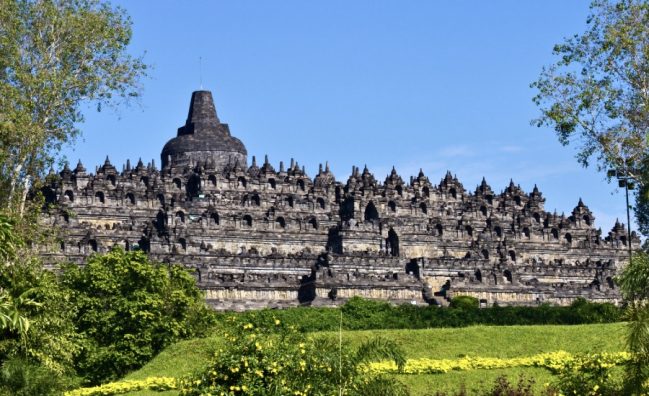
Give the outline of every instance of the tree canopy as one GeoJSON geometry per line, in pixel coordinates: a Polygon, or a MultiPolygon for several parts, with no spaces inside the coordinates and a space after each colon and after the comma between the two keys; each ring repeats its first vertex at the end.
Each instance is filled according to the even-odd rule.
{"type": "Polygon", "coordinates": [[[61,281],[71,293],[71,302],[75,309],[75,321],[77,329],[85,338],[83,352],[77,364],[79,372],[92,381],[114,379],[142,365],[171,343],[181,339],[196,336],[206,329],[212,318],[194,279],[184,268],[174,265],[164,265],[150,262],[143,251],[128,252],[117,248],[106,254],[92,256],[83,268],[73,264],[65,268],[61,281]]]}
{"type": "Polygon", "coordinates": [[[587,21],[588,29],[582,34],[577,34],[554,47],[553,53],[558,57],[556,63],[543,69],[538,80],[531,85],[539,91],[533,101],[540,107],[541,116],[533,122],[539,126],[549,126],[554,128],[560,142],[565,145],[572,143],[579,145],[578,161],[586,166],[594,159],[600,170],[609,167],[625,167],[629,170],[636,169],[646,156],[648,147],[647,136],[649,129],[649,3],[645,0],[623,0],[616,2],[605,0],[594,0],[591,5],[591,13],[587,21]]]}
{"type": "Polygon", "coordinates": [[[0,204],[3,208],[22,211],[29,188],[53,162],[62,146],[73,141],[80,133],[78,126],[83,120],[81,109],[84,104],[95,103],[100,110],[103,105],[111,105],[140,95],[139,80],[146,74],[146,67],[141,58],[130,56],[126,50],[132,36],[131,21],[124,11],[99,0],[0,0],[0,204]]]}

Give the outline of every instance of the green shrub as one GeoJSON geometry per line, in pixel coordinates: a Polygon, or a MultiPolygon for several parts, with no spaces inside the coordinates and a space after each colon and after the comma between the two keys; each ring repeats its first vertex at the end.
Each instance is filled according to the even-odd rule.
{"type": "Polygon", "coordinates": [[[607,396],[612,396],[624,394],[631,394],[623,391],[623,384],[617,380],[612,375],[612,369],[614,365],[610,363],[607,359],[596,356],[582,356],[570,361],[566,362],[565,367],[559,371],[559,379],[555,385],[561,392],[561,394],[572,395],[607,396]]]}
{"type": "Polygon", "coordinates": [[[41,396],[58,395],[73,383],[70,379],[39,364],[31,363],[24,359],[20,358],[11,358],[3,363],[0,369],[0,395],[23,396],[32,396],[37,395],[41,396]]]}
{"type": "Polygon", "coordinates": [[[80,388],[65,393],[64,396],[103,396],[116,395],[146,390],[161,392],[164,391],[177,389],[177,379],[169,377],[150,377],[143,380],[127,380],[109,383],[94,387],[88,388],[80,388]]]}
{"type": "Polygon", "coordinates": [[[276,318],[302,332],[325,331],[335,331],[339,329],[341,309],[343,316],[343,328],[347,330],[398,329],[415,329],[449,327],[461,327],[473,325],[518,325],[610,323],[620,321],[624,310],[609,303],[592,303],[585,300],[578,300],[571,306],[562,307],[545,304],[533,307],[508,307],[496,306],[474,310],[475,300],[462,296],[459,301],[466,301],[465,305],[458,306],[458,302],[453,303],[457,308],[443,308],[432,306],[421,306],[409,304],[394,305],[381,301],[369,300],[357,297],[352,298],[340,308],[299,307],[282,310],[266,309],[239,313],[223,312],[215,314],[219,328],[225,329],[231,324],[251,323],[257,326],[263,326],[272,318],[276,318]]]}
{"type": "Polygon", "coordinates": [[[29,303],[20,305],[20,316],[28,320],[29,325],[25,332],[10,329],[0,330],[0,362],[16,357],[20,357],[62,375],[72,375],[74,371],[74,361],[80,350],[81,337],[77,333],[74,326],[72,310],[70,304],[70,293],[58,283],[55,274],[41,268],[41,263],[35,260],[16,261],[15,263],[0,270],[0,287],[15,303],[27,299],[29,303]]]}
{"type": "Polygon", "coordinates": [[[223,334],[228,342],[224,348],[220,349],[207,369],[196,375],[181,380],[181,395],[194,396],[208,394],[231,395],[247,394],[262,395],[335,395],[342,391],[344,395],[392,396],[408,395],[407,390],[397,381],[364,370],[365,364],[375,359],[390,358],[401,368],[406,363],[403,355],[394,343],[380,339],[370,341],[353,350],[348,346],[329,339],[312,339],[283,325],[278,319],[260,329],[251,324],[243,324],[233,333],[223,334]]]}
{"type": "Polygon", "coordinates": [[[142,251],[126,252],[121,249],[114,249],[109,254],[92,256],[83,267],[72,265],[66,267],[62,276],[62,282],[71,292],[77,329],[83,336],[83,351],[77,360],[77,370],[92,383],[118,378],[129,371],[140,367],[168,345],[178,340],[202,335],[211,324],[212,316],[205,304],[204,299],[193,278],[184,268],[173,265],[169,266],[151,263],[142,251]]]}
{"type": "Polygon", "coordinates": [[[345,318],[346,328],[351,330],[362,329],[367,327],[372,328],[392,328],[387,324],[394,320],[394,307],[387,302],[364,299],[359,297],[353,297],[342,306],[342,313],[345,318]]]}
{"type": "Polygon", "coordinates": [[[451,299],[450,303],[450,307],[453,308],[465,309],[466,310],[475,309],[479,308],[479,301],[477,298],[469,296],[456,296],[451,299]]]}

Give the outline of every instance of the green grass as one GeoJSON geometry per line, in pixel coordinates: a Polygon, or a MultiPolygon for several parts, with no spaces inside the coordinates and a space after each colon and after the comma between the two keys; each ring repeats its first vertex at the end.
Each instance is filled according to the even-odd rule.
{"type": "Polygon", "coordinates": [[[188,340],[179,342],[168,347],[153,359],[146,365],[140,369],[127,375],[124,379],[131,380],[139,380],[154,376],[167,377],[180,377],[192,373],[205,367],[209,362],[214,353],[221,344],[221,339],[217,337],[211,337],[188,340]]]}
{"type": "Polygon", "coordinates": [[[516,384],[521,376],[526,379],[534,378],[534,382],[533,387],[537,393],[544,388],[544,384],[552,382],[554,378],[548,370],[541,368],[512,368],[508,369],[478,370],[471,371],[451,372],[445,374],[433,375],[395,375],[394,377],[406,385],[410,390],[412,395],[433,396],[438,392],[452,395],[463,387],[472,394],[477,390],[491,389],[499,376],[506,376],[510,383],[516,384]]]}
{"type": "MultiPolygon", "coordinates": [[[[465,356],[476,356],[506,358],[562,350],[573,353],[615,352],[624,350],[624,323],[564,326],[476,326],[463,328],[407,330],[343,331],[343,340],[357,345],[370,338],[379,336],[395,341],[403,348],[408,358],[459,358],[465,356]]],[[[520,375],[535,379],[535,389],[540,390],[544,384],[552,382],[554,378],[549,371],[539,368],[513,368],[509,369],[467,371],[425,375],[399,375],[395,376],[409,387],[414,395],[435,395],[436,391],[455,392],[463,383],[468,391],[491,387],[498,376],[507,375],[511,382],[517,382],[520,375]]],[[[180,342],[167,348],[143,368],[128,375],[125,379],[142,379],[152,376],[182,377],[206,366],[214,352],[221,345],[220,339],[213,337],[180,342]]],[[[168,396],[175,392],[144,392],[130,393],[131,396],[168,396]]],[[[338,337],[338,332],[314,333],[315,337],[338,337]]]]}
{"type": "MultiPolygon", "coordinates": [[[[343,332],[343,340],[356,345],[372,337],[380,336],[395,341],[403,348],[408,358],[458,358],[464,356],[475,356],[505,358],[519,356],[526,356],[550,351],[563,350],[573,353],[612,352],[624,350],[624,323],[581,325],[569,326],[546,325],[528,326],[477,326],[458,328],[415,330],[383,330],[343,332]]],[[[338,333],[319,333],[327,336],[338,337],[338,333]]]]}

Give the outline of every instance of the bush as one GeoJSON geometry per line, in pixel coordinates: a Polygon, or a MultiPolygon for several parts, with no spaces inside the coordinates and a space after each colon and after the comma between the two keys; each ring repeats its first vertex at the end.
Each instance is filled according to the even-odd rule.
{"type": "Polygon", "coordinates": [[[3,363],[0,369],[0,395],[25,396],[41,395],[39,396],[58,395],[71,384],[69,379],[38,364],[31,363],[21,358],[11,358],[3,363]]]}
{"type": "Polygon", "coordinates": [[[450,307],[453,308],[463,309],[467,310],[479,308],[479,301],[477,298],[469,296],[456,296],[451,299],[450,303],[450,307]]]}
{"type": "Polygon", "coordinates": [[[204,371],[181,381],[181,395],[194,396],[209,394],[232,395],[246,394],[265,395],[327,395],[338,394],[341,389],[344,395],[373,396],[399,396],[409,394],[404,386],[394,380],[364,370],[365,364],[374,359],[391,358],[400,368],[406,363],[403,355],[394,343],[379,338],[371,341],[354,350],[348,346],[329,339],[312,339],[283,325],[278,319],[269,325],[264,326],[267,330],[257,328],[251,323],[239,327],[234,334],[228,333],[222,335],[228,342],[226,347],[218,351],[214,359],[204,371]]]}
{"type": "Polygon", "coordinates": [[[366,328],[390,328],[389,323],[394,320],[394,307],[387,302],[364,299],[359,297],[353,297],[342,306],[342,313],[345,319],[345,328],[351,330],[358,330],[366,328]]]}
{"type": "Polygon", "coordinates": [[[145,390],[157,391],[159,392],[177,389],[177,381],[175,378],[167,377],[150,377],[143,380],[127,380],[109,383],[94,387],[88,388],[80,388],[65,393],[64,396],[105,396],[122,394],[145,390]]]}
{"type": "Polygon", "coordinates": [[[183,267],[162,265],[151,263],[142,251],[126,252],[121,249],[114,249],[109,254],[92,256],[84,267],[72,265],[66,267],[62,275],[62,282],[71,292],[77,330],[84,336],[83,351],[76,363],[78,371],[92,383],[118,378],[127,372],[142,366],[166,346],[178,340],[203,335],[211,323],[212,317],[192,276],[183,267]]]}
{"type": "Polygon", "coordinates": [[[419,306],[410,304],[394,305],[381,301],[377,301],[354,297],[340,308],[299,307],[282,310],[266,309],[239,313],[223,312],[215,314],[221,327],[226,328],[229,323],[238,324],[251,323],[257,326],[263,326],[275,317],[303,332],[322,331],[338,331],[340,324],[341,309],[343,316],[343,328],[347,330],[398,329],[414,329],[448,327],[461,327],[473,325],[531,325],[550,324],[561,325],[617,322],[622,319],[623,310],[609,303],[592,303],[585,300],[578,300],[571,306],[564,307],[545,304],[534,307],[505,307],[495,306],[487,308],[475,309],[475,301],[470,297],[462,297],[454,304],[456,308],[443,308],[432,306],[419,306]]]}
{"type": "Polygon", "coordinates": [[[584,395],[593,396],[612,396],[624,394],[633,394],[623,391],[623,384],[616,380],[612,376],[612,369],[615,365],[608,360],[605,355],[597,355],[593,356],[582,356],[573,360],[566,362],[565,366],[559,371],[559,379],[555,385],[564,394],[584,395]]]}
{"type": "Polygon", "coordinates": [[[20,305],[20,315],[28,321],[29,327],[20,331],[10,329],[0,330],[0,362],[16,357],[20,357],[27,361],[44,366],[46,369],[61,375],[74,375],[74,361],[80,350],[81,337],[77,334],[74,325],[69,292],[60,286],[54,274],[42,269],[39,261],[26,259],[16,262],[0,271],[0,288],[15,302],[22,300],[26,297],[30,303],[20,305]]]}

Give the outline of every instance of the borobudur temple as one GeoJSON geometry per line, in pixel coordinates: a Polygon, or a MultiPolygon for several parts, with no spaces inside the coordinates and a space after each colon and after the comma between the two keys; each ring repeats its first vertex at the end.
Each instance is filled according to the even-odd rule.
{"type": "Polygon", "coordinates": [[[242,309],[304,305],[337,305],[354,296],[400,303],[445,305],[452,296],[469,295],[478,298],[482,305],[534,305],[542,303],[568,304],[579,296],[594,301],[618,302],[619,296],[612,278],[628,260],[627,244],[639,245],[639,238],[618,222],[606,236],[594,226],[595,217],[581,199],[568,216],[545,212],[543,196],[536,186],[529,194],[512,182],[500,193],[495,193],[485,180],[470,192],[449,172],[435,185],[421,172],[407,182],[393,169],[382,183],[367,169],[354,168],[346,181],[337,181],[327,165],[321,167],[313,179],[292,159],[288,165],[280,162],[277,170],[268,160],[248,162],[246,147],[218,118],[210,91],[193,92],[187,121],[161,151],[161,170],[152,163],[125,164],[120,172],[108,159],[91,174],[79,162],[74,170],[67,166],[58,174],[51,173],[43,190],[47,203],[41,220],[58,231],[57,243],[41,247],[46,263],[71,262],[81,264],[94,252],[105,252],[117,245],[127,250],[142,249],[158,262],[183,264],[193,272],[209,303],[217,309],[242,309]]]}

